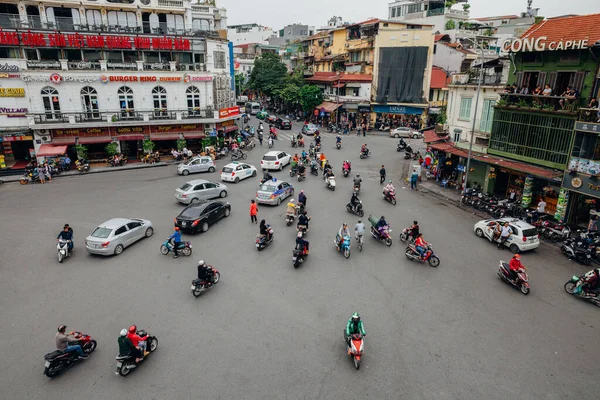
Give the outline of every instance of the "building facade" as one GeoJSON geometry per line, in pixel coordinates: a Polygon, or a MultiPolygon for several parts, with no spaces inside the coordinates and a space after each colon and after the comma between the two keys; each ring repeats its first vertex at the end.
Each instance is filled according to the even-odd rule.
{"type": "Polygon", "coordinates": [[[276,35],[272,28],[253,23],[252,24],[234,25],[227,27],[227,37],[232,44],[235,46],[253,43],[264,44],[268,44],[268,40],[276,35]]]}
{"type": "Polygon", "coordinates": [[[9,72],[2,79],[2,98],[11,98],[10,108],[0,115],[3,156],[7,167],[32,159],[41,146],[68,146],[68,152],[75,158],[74,145],[85,145],[91,159],[104,159],[106,143],[117,142],[121,151],[131,158],[140,156],[142,140],[151,139],[158,149],[170,149],[178,139],[187,139],[201,146],[204,139],[219,131],[222,136],[234,122],[236,113],[229,48],[225,30],[226,10],[214,6],[174,1],[153,0],[146,5],[114,3],[102,0],[84,7],[78,3],[71,8],[56,8],[51,2],[41,1],[25,6],[22,2],[4,3],[0,14],[3,30],[0,36],[0,65],[9,72]]]}
{"type": "Polygon", "coordinates": [[[275,37],[271,37],[268,41],[268,44],[272,46],[283,47],[290,43],[295,41],[304,39],[309,36],[313,35],[315,31],[314,27],[306,25],[300,24],[291,24],[293,25],[288,25],[281,29],[275,37]]]}

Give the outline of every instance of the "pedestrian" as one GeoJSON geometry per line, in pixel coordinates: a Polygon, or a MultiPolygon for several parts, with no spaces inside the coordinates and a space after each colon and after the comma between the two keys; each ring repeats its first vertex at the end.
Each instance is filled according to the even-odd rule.
{"type": "Polygon", "coordinates": [[[597,224],[598,216],[596,215],[592,215],[589,222],[588,227],[588,232],[597,232],[598,230],[598,222],[597,224]]]}
{"type": "Polygon", "coordinates": [[[256,225],[257,221],[257,205],[254,199],[252,199],[251,202],[250,208],[250,212],[251,222],[255,223],[256,225]]]}
{"type": "Polygon", "coordinates": [[[367,127],[365,123],[362,124],[362,129],[363,137],[366,137],[366,131],[367,127]]]}
{"type": "Polygon", "coordinates": [[[416,169],[413,169],[410,179],[411,187],[412,190],[417,190],[417,186],[418,174],[416,169]]]}
{"type": "Polygon", "coordinates": [[[384,165],[382,165],[380,171],[380,185],[383,184],[386,178],[386,171],[384,165]]]}
{"type": "Polygon", "coordinates": [[[44,167],[41,165],[39,163],[37,168],[36,168],[39,180],[43,185],[45,182],[45,176],[44,167]]]}
{"type": "Polygon", "coordinates": [[[44,172],[46,179],[50,182],[52,182],[51,175],[51,168],[49,164],[47,162],[44,167],[44,172]]]}

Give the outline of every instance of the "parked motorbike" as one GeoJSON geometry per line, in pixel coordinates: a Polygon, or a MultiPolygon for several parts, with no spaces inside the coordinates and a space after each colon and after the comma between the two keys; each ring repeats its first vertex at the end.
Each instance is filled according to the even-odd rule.
{"type": "Polygon", "coordinates": [[[408,151],[405,151],[404,159],[412,159],[413,157],[413,153],[408,151]]]}
{"type": "Polygon", "coordinates": [[[509,264],[504,262],[505,261],[500,261],[498,273],[500,279],[510,284],[515,288],[520,290],[524,295],[530,294],[530,286],[528,280],[528,276],[524,267],[517,272],[517,277],[514,281],[511,276],[509,264]]]}
{"type": "MultiPolygon", "coordinates": [[[[351,245],[351,237],[349,236],[345,236],[342,238],[340,238],[339,250],[344,256],[347,260],[350,257],[351,253],[350,247],[351,245]]],[[[338,241],[339,236],[336,236],[336,240],[334,240],[334,244],[337,248],[338,244],[337,239],[338,241]]]]}
{"type": "Polygon", "coordinates": [[[349,203],[346,206],[347,211],[351,213],[359,216],[362,217],[364,216],[364,212],[363,208],[362,201],[359,200],[358,205],[357,203],[356,208],[351,205],[353,204],[349,203]]]}
{"type": "Polygon", "coordinates": [[[25,185],[31,183],[41,183],[39,176],[37,173],[29,172],[30,173],[25,173],[20,179],[20,181],[19,181],[21,185],[25,185]]]}
{"type": "Polygon", "coordinates": [[[304,249],[303,249],[294,248],[292,256],[292,260],[294,268],[298,268],[306,259],[308,255],[304,249]]]}
{"type": "Polygon", "coordinates": [[[550,220],[546,220],[544,224],[545,228],[544,234],[544,238],[551,241],[555,243],[559,241],[568,239],[570,237],[571,231],[569,227],[565,224],[551,222],[550,220]]]}
{"type": "Polygon", "coordinates": [[[191,291],[194,297],[199,297],[204,291],[208,290],[213,287],[218,283],[220,279],[220,275],[219,271],[212,266],[210,266],[212,270],[212,282],[204,281],[200,279],[194,279],[192,282],[191,291]]]}
{"type": "MultiPolygon", "coordinates": [[[[81,360],[79,357],[77,352],[65,352],[60,350],[56,350],[51,353],[44,355],[45,363],[44,375],[51,378],[57,375],[75,363],[81,360]]],[[[74,335],[74,341],[69,343],[72,345],[80,345],[84,353],[87,355],[91,354],[97,346],[97,342],[89,335],[78,332],[70,332],[70,334],[74,335]]]]}
{"type": "Polygon", "coordinates": [[[346,344],[347,348],[347,352],[350,357],[352,357],[354,365],[357,370],[360,368],[361,361],[364,351],[364,338],[361,333],[357,333],[353,334],[348,338],[346,336],[346,332],[344,329],[344,340],[346,344]]]}
{"type": "Polygon", "coordinates": [[[255,244],[258,251],[261,251],[266,247],[273,241],[274,237],[274,231],[268,224],[267,227],[269,229],[269,233],[270,239],[267,239],[267,236],[260,235],[257,235],[255,244]]]}
{"type": "Polygon", "coordinates": [[[382,194],[383,198],[394,205],[396,205],[397,201],[396,200],[395,191],[391,190],[386,192],[385,189],[382,194]]]}
{"type": "Polygon", "coordinates": [[[431,245],[428,246],[426,250],[425,255],[421,257],[414,244],[409,244],[405,251],[405,256],[410,260],[418,261],[423,263],[428,262],[431,267],[435,267],[439,266],[440,262],[439,258],[434,254],[433,250],[431,245]]]}
{"type": "Polygon", "coordinates": [[[123,356],[119,355],[116,358],[117,364],[117,368],[115,373],[124,377],[128,375],[135,368],[146,360],[158,347],[158,340],[155,336],[149,335],[145,330],[140,330],[136,333],[145,340],[147,344],[147,350],[149,354],[145,356],[138,362],[136,362],[136,358],[132,355],[123,356]]]}
{"type": "MultiPolygon", "coordinates": [[[[185,241],[187,242],[180,242],[178,249],[178,252],[186,256],[190,256],[192,253],[192,245],[190,241],[185,241]]],[[[168,239],[161,245],[160,250],[161,254],[166,255],[173,251],[173,245],[169,239],[168,239]]]]}
{"type": "Polygon", "coordinates": [[[565,283],[564,288],[566,292],[574,296],[588,301],[600,307],[600,294],[596,291],[591,292],[587,292],[583,290],[583,285],[585,282],[584,276],[573,276],[570,280],[565,283]]]}
{"type": "Polygon", "coordinates": [[[411,229],[409,228],[405,228],[401,233],[399,236],[400,240],[405,243],[413,244],[415,240],[411,233],[411,229]]]}
{"type": "Polygon", "coordinates": [[[71,255],[71,253],[68,248],[68,245],[70,241],[68,240],[59,239],[57,245],[57,252],[58,262],[61,263],[66,258],[71,255]]]}
{"type": "Polygon", "coordinates": [[[90,168],[90,167],[89,163],[85,160],[81,161],[80,160],[76,160],[75,163],[77,170],[82,174],[89,172],[90,168]]]}
{"type": "Polygon", "coordinates": [[[239,149],[237,150],[232,152],[231,155],[231,160],[233,161],[240,160],[245,160],[247,157],[247,155],[240,150],[239,149]]]}
{"type": "Polygon", "coordinates": [[[385,226],[380,230],[373,226],[371,226],[371,233],[373,237],[381,242],[384,242],[389,248],[392,244],[392,239],[390,233],[393,230],[389,229],[389,226],[385,226]]]}
{"type": "Polygon", "coordinates": [[[589,249],[585,243],[581,241],[577,241],[576,239],[568,239],[561,247],[561,252],[570,259],[573,259],[577,261],[586,265],[590,265],[592,260],[591,259],[591,253],[589,249]]]}
{"type": "Polygon", "coordinates": [[[367,149],[367,150],[363,152],[361,151],[359,155],[360,159],[365,159],[369,157],[370,157],[371,153],[369,149],[367,149]]]}
{"type": "Polygon", "coordinates": [[[333,177],[326,178],[325,183],[326,181],[326,187],[331,190],[334,191],[335,191],[336,186],[335,177],[331,176],[333,177]]]}

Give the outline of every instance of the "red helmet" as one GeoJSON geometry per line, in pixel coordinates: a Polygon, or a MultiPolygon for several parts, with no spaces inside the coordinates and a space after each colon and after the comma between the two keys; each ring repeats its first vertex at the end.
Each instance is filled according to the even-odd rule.
{"type": "Polygon", "coordinates": [[[137,326],[135,325],[131,325],[128,330],[129,330],[130,333],[136,333],[137,331],[137,326]]]}
{"type": "Polygon", "coordinates": [[[179,227],[175,227],[174,230],[177,231],[181,229],[179,227]]]}

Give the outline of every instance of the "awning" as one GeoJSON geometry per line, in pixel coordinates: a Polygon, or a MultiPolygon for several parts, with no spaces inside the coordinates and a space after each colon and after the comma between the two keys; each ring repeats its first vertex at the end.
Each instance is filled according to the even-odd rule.
{"type": "Polygon", "coordinates": [[[324,102],[315,108],[318,109],[320,112],[323,108],[325,112],[329,112],[330,113],[334,111],[341,106],[340,105],[340,104],[329,102],[324,102]]]}
{"type": "MultiPolygon", "coordinates": [[[[487,164],[494,166],[528,174],[548,180],[561,181],[564,171],[553,170],[517,161],[505,159],[499,157],[472,152],[472,159],[487,164]]],[[[441,143],[430,145],[431,148],[453,154],[464,158],[468,158],[468,151],[457,148],[451,143],[441,143]]]]}
{"type": "Polygon", "coordinates": [[[49,144],[41,144],[39,151],[35,154],[39,157],[48,156],[55,156],[65,154],[67,150],[67,146],[66,145],[62,145],[56,146],[49,144]]]}
{"type": "Polygon", "coordinates": [[[131,141],[136,140],[144,140],[144,135],[140,134],[122,134],[124,135],[119,135],[117,136],[118,140],[131,141]]]}
{"type": "Polygon", "coordinates": [[[440,136],[434,132],[436,131],[432,129],[430,130],[424,131],[424,141],[426,144],[433,143],[449,139],[449,135],[440,136]]]}
{"type": "Polygon", "coordinates": [[[76,138],[74,137],[70,137],[58,138],[54,137],[52,140],[52,144],[57,145],[75,145],[76,141],[76,138]]]}
{"type": "Polygon", "coordinates": [[[180,134],[178,133],[169,133],[165,134],[161,133],[151,133],[150,135],[150,139],[153,140],[159,141],[164,140],[176,140],[180,139],[180,134]]]}
{"type": "Polygon", "coordinates": [[[344,83],[338,83],[331,86],[334,88],[342,88],[346,86],[346,84],[344,83]]]}
{"type": "Polygon", "coordinates": [[[356,103],[345,103],[344,106],[345,109],[348,110],[358,110],[358,104],[356,103]]]}
{"type": "Polygon", "coordinates": [[[226,133],[227,133],[238,130],[239,128],[238,126],[234,125],[233,126],[229,126],[222,128],[218,129],[224,131],[226,133]]]}
{"type": "Polygon", "coordinates": [[[85,144],[104,143],[108,143],[112,142],[112,138],[109,136],[99,136],[97,137],[79,137],[78,139],[78,143],[81,144],[85,144]]]}
{"type": "Polygon", "coordinates": [[[206,136],[204,132],[187,132],[183,134],[186,139],[196,139],[203,138],[206,136]]]}

